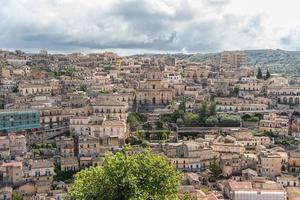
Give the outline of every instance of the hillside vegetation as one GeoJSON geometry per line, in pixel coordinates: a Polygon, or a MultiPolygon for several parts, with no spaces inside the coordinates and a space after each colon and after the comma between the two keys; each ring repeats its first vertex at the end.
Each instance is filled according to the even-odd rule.
{"type": "MultiPolygon", "coordinates": [[[[251,67],[256,68],[261,67],[263,72],[267,69],[272,73],[278,73],[290,75],[300,75],[300,51],[286,51],[278,49],[276,50],[264,49],[262,50],[244,50],[247,58],[247,62],[251,67]]],[[[220,56],[220,53],[210,53],[204,54],[199,53],[195,54],[176,54],[176,57],[180,60],[185,60],[193,62],[200,62],[209,59],[215,60],[219,60],[220,56]]]]}

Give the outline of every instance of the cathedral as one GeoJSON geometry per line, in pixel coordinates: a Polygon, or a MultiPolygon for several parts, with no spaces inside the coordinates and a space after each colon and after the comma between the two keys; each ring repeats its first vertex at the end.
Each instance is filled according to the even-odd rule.
{"type": "Polygon", "coordinates": [[[170,104],[172,100],[172,93],[173,95],[172,89],[169,85],[168,81],[162,79],[162,74],[160,70],[158,69],[151,69],[147,72],[146,76],[146,80],[140,81],[139,83],[139,87],[136,91],[136,102],[139,108],[140,107],[163,107],[170,104]]]}

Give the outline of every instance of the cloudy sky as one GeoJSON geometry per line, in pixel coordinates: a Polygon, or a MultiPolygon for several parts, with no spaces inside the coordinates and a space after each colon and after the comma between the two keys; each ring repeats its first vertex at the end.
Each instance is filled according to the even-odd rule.
{"type": "Polygon", "coordinates": [[[228,50],[274,48],[272,49],[300,50],[300,0],[295,0],[0,0],[0,49],[21,49],[29,51],[36,51],[40,49],[45,49],[55,52],[69,52],[73,51],[92,52],[107,50],[115,51],[122,54],[130,54],[152,52],[181,52],[185,53],[196,52],[211,52],[228,50]]]}

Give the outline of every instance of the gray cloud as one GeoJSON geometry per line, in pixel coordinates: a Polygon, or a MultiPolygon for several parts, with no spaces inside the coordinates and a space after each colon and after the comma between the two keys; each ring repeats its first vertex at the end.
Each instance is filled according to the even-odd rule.
{"type": "Polygon", "coordinates": [[[299,31],[291,31],[290,33],[280,38],[280,44],[285,48],[291,48],[291,49],[299,51],[300,49],[300,36],[299,31]]]}
{"type": "Polygon", "coordinates": [[[286,36],[285,36],[280,39],[281,44],[286,45],[290,45],[292,40],[292,36],[290,35],[286,36]]]}
{"type": "Polygon", "coordinates": [[[260,35],[264,33],[264,28],[262,24],[263,16],[259,15],[251,16],[230,15],[221,13],[223,9],[231,0],[210,0],[196,1],[174,0],[113,0],[105,1],[91,0],[87,1],[81,0],[28,0],[24,1],[20,0],[0,1],[0,48],[9,48],[63,50],[100,49],[113,49],[117,48],[124,49],[144,49],[166,51],[215,51],[227,48],[255,48],[255,42],[260,35]]]}
{"type": "Polygon", "coordinates": [[[203,4],[207,6],[221,7],[229,3],[231,1],[229,0],[203,0],[203,4]]]}

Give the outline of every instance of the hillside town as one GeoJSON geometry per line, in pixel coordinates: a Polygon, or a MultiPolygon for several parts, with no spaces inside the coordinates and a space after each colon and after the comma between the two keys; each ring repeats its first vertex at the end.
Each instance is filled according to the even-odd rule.
{"type": "Polygon", "coordinates": [[[78,171],[102,164],[106,154],[124,151],[129,155],[138,154],[149,148],[153,152],[167,159],[170,165],[183,173],[182,181],[177,190],[180,196],[188,195],[191,200],[300,200],[300,76],[290,76],[256,68],[247,63],[245,51],[224,51],[217,57],[200,62],[193,62],[182,59],[175,54],[149,54],[129,56],[120,56],[111,52],[85,54],[81,53],[61,54],[52,54],[43,49],[38,53],[27,53],[20,50],[12,51],[0,50],[0,200],[12,200],[16,195],[25,200],[63,200],[78,171]]]}

